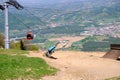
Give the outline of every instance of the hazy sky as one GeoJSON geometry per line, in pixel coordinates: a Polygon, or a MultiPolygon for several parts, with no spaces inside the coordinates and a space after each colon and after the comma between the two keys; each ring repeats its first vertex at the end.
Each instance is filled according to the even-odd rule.
{"type": "MultiPolygon", "coordinates": [[[[43,4],[49,4],[62,3],[72,2],[79,1],[87,1],[85,0],[15,0],[17,1],[21,4],[26,5],[43,5],[41,4],[45,5],[43,4]]],[[[0,3],[4,2],[2,1],[6,2],[8,0],[0,0],[0,3]]],[[[90,0],[86,0],[88,1],[90,0]]]]}
{"type": "MultiPolygon", "coordinates": [[[[87,1],[85,0],[16,0],[20,3],[29,4],[45,4],[58,3],[68,2],[75,1],[87,1]]],[[[7,0],[0,0],[0,2],[5,2],[9,0],[7,0]]]]}
{"type": "Polygon", "coordinates": [[[29,3],[27,4],[32,3],[37,3],[41,4],[50,3],[57,3],[64,2],[77,1],[86,1],[84,0],[17,0],[18,2],[25,3],[29,3]]]}

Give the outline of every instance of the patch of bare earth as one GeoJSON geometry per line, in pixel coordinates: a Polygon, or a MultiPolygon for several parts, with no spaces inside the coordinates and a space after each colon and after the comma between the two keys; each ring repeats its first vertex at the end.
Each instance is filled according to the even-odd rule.
{"type": "Polygon", "coordinates": [[[64,45],[64,48],[67,48],[71,46],[73,42],[76,42],[85,38],[86,37],[80,36],[76,36],[74,37],[67,37],[55,38],[50,39],[50,41],[59,41],[60,42],[57,47],[58,49],[63,47],[64,45]]]}
{"type": "Polygon", "coordinates": [[[120,76],[120,61],[119,61],[108,59],[100,58],[106,53],[102,52],[84,52],[68,51],[56,51],[52,56],[56,57],[58,59],[54,59],[48,58],[44,56],[43,55],[44,52],[42,51],[38,51],[40,52],[35,53],[37,52],[30,52],[29,56],[34,57],[40,57],[44,59],[48,64],[60,70],[54,75],[52,76],[46,76],[41,79],[42,80],[104,80],[104,79],[113,77],[120,76]]]}

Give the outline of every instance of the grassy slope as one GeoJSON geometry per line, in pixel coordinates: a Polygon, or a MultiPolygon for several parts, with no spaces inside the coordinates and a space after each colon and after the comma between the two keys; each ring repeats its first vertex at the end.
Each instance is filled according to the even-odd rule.
{"type": "Polygon", "coordinates": [[[101,36],[90,36],[86,38],[77,42],[74,42],[71,47],[72,50],[76,50],[89,51],[108,51],[110,47],[110,44],[120,44],[120,38],[111,37],[101,36]]]}
{"type": "Polygon", "coordinates": [[[28,53],[28,52],[16,50],[1,50],[0,48],[0,78],[1,80],[10,79],[15,79],[19,78],[24,79],[38,79],[42,76],[53,74],[56,72],[56,69],[53,68],[46,64],[46,63],[43,59],[32,57],[28,57],[20,55],[21,54],[23,54],[28,53]],[[14,55],[9,55],[11,54],[16,54],[14,55]]]}

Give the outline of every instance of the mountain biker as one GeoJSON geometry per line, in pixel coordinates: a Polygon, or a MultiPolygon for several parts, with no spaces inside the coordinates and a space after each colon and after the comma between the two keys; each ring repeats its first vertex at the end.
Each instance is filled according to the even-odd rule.
{"type": "Polygon", "coordinates": [[[50,57],[51,54],[54,53],[55,49],[55,46],[50,46],[47,51],[46,54],[47,57],[50,57]]]}

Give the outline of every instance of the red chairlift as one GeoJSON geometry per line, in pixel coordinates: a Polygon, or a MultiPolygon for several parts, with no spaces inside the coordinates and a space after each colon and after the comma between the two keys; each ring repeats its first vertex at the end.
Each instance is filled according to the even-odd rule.
{"type": "Polygon", "coordinates": [[[26,36],[27,40],[33,40],[33,39],[34,36],[32,32],[28,32],[26,36]]]}

